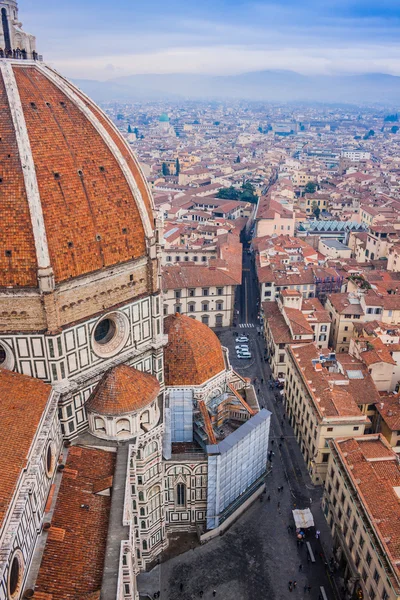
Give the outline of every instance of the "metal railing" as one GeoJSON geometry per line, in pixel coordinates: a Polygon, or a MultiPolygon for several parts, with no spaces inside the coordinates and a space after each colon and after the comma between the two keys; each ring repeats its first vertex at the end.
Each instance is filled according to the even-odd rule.
{"type": "Polygon", "coordinates": [[[44,57],[36,52],[29,53],[24,50],[20,50],[19,48],[12,50],[5,50],[2,48],[0,48],[0,59],[26,60],[30,60],[42,62],[44,57]]]}

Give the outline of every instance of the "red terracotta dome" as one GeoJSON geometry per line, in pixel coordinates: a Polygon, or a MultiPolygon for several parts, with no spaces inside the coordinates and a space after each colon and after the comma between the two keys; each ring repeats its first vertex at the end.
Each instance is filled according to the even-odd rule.
{"type": "Polygon", "coordinates": [[[219,339],[207,325],[183,315],[178,314],[168,316],[164,321],[164,327],[169,339],[164,353],[165,361],[165,382],[167,386],[194,385],[201,385],[225,369],[225,363],[222,349],[219,339]]]}
{"type": "Polygon", "coordinates": [[[157,397],[160,391],[160,385],[158,381],[154,376],[123,364],[113,368],[106,372],[90,396],[86,404],[86,409],[90,412],[101,415],[114,416],[131,413],[143,409],[154,401],[157,397]]]}
{"type": "Polygon", "coordinates": [[[135,259],[146,255],[146,238],[152,237],[154,223],[151,194],[135,157],[118,130],[99,108],[74,86],[46,65],[32,61],[6,60],[0,64],[0,181],[1,212],[0,229],[0,287],[37,287],[40,273],[51,273],[57,283],[135,259]]]}

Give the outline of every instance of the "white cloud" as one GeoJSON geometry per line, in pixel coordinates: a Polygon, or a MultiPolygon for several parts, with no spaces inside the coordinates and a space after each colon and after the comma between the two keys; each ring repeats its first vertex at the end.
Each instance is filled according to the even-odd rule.
{"type": "Polygon", "coordinates": [[[118,56],[112,55],[61,59],[53,61],[56,68],[70,77],[97,79],[105,80],[121,76],[135,74],[161,74],[180,73],[211,74],[215,75],[234,74],[262,70],[289,70],[304,74],[327,74],[381,72],[400,76],[400,46],[386,46],[382,45],[314,48],[316,47],[286,47],[275,49],[260,46],[252,47],[237,45],[223,46],[189,47],[178,47],[148,52],[126,54],[118,56]]]}

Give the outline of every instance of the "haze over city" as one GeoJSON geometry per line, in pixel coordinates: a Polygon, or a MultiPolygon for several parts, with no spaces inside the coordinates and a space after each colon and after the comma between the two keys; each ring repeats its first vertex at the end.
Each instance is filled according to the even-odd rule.
{"type": "MultiPolygon", "coordinates": [[[[52,64],[73,79],[103,81],[133,75],[186,74],[224,76],[263,71],[286,71],[288,81],[297,84],[292,72],[307,76],[324,75],[323,85],[330,85],[332,76],[370,74],[400,75],[400,8],[396,0],[376,1],[333,0],[324,3],[314,0],[271,2],[212,0],[201,2],[174,0],[166,4],[157,0],[146,2],[117,1],[112,6],[103,0],[82,2],[74,0],[65,4],[39,0],[33,4],[26,3],[25,28],[34,31],[41,37],[43,53],[52,64]]],[[[173,86],[161,85],[157,79],[150,82],[162,93],[174,93],[173,86]]],[[[372,90],[379,82],[372,78],[361,82],[372,90]]],[[[189,81],[178,93],[189,94],[191,85],[189,81]]],[[[315,81],[307,84],[311,100],[315,81]]],[[[247,96],[261,97],[259,92],[247,90],[247,96]]],[[[273,80],[272,98],[279,95],[273,80]]],[[[357,99],[350,88],[349,101],[357,99]]],[[[399,82],[390,81],[391,90],[399,82]]],[[[228,90],[227,96],[237,94],[228,90]]]]}

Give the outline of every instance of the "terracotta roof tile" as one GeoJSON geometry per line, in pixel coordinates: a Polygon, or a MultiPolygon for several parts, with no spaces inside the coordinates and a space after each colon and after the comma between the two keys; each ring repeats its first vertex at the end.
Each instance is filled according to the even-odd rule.
{"type": "Polygon", "coordinates": [[[388,558],[392,563],[394,569],[399,573],[400,551],[400,506],[399,497],[395,489],[400,487],[400,468],[397,457],[381,435],[368,435],[361,438],[338,440],[334,442],[342,462],[346,467],[347,474],[360,494],[360,498],[367,512],[370,516],[370,520],[386,552],[388,558]]]}
{"type": "Polygon", "coordinates": [[[63,476],[52,521],[52,526],[49,532],[36,584],[35,597],[47,593],[58,600],[81,600],[100,590],[103,573],[111,497],[94,494],[94,487],[97,481],[114,475],[116,453],[96,449],[82,448],[78,449],[73,446],[68,452],[67,467],[78,472],[78,477],[74,479],[63,476]],[[65,530],[65,536],[56,536],[50,535],[54,527],[56,531],[65,530]],[[85,504],[89,509],[80,507],[85,504]]]}
{"type": "Polygon", "coordinates": [[[89,398],[86,404],[86,409],[91,412],[104,415],[117,415],[129,413],[139,410],[147,406],[157,398],[160,390],[160,384],[156,377],[148,373],[140,371],[132,367],[123,364],[115,367],[106,372],[101,379],[89,398]]]}
{"type": "Polygon", "coordinates": [[[225,363],[222,349],[219,339],[208,326],[186,316],[177,314],[168,316],[164,321],[165,331],[168,335],[169,340],[164,352],[166,385],[170,386],[189,385],[201,385],[225,369],[225,363]]]}
{"type": "Polygon", "coordinates": [[[9,506],[22,470],[26,467],[29,452],[51,392],[51,386],[39,380],[0,368],[0,517],[0,525],[2,524],[9,506]]]}
{"type": "MultiPolygon", "coordinates": [[[[42,72],[34,65],[17,65],[14,70],[36,172],[51,263],[56,281],[63,281],[110,266],[144,256],[146,252],[145,234],[137,203],[119,163],[103,138],[79,107],[42,72]]],[[[16,141],[2,78],[0,77],[0,119],[2,138],[0,153],[0,176],[2,180],[2,219],[0,227],[0,239],[4,237],[4,248],[11,250],[11,255],[0,257],[0,285],[37,286],[37,264],[31,221],[16,141]]],[[[152,224],[152,203],[145,181],[129,148],[99,109],[86,100],[93,114],[100,120],[126,160],[141,194],[152,224]]],[[[67,83],[74,93],[80,95],[77,89],[67,83]]]]}

